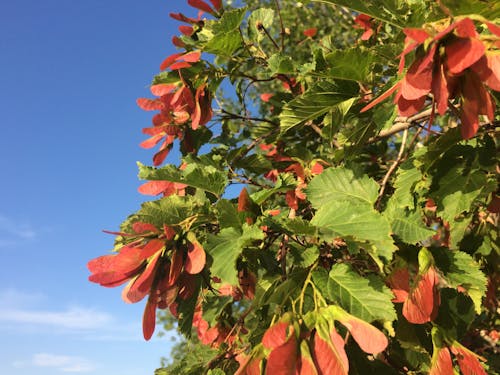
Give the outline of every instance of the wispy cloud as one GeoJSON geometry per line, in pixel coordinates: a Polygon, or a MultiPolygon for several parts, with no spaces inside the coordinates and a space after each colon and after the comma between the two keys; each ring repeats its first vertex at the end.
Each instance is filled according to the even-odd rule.
{"type": "Polygon", "coordinates": [[[5,309],[0,312],[0,321],[11,323],[15,323],[29,325],[38,325],[51,326],[64,329],[85,330],[99,328],[111,322],[112,318],[110,314],[87,308],[75,307],[71,307],[61,311],[28,310],[20,309],[5,309]]]}
{"type": "Polygon", "coordinates": [[[0,231],[18,238],[27,239],[31,239],[36,237],[36,233],[32,226],[28,223],[22,222],[18,222],[12,219],[0,214],[0,231]]]}
{"type": "Polygon", "coordinates": [[[38,353],[33,355],[30,360],[22,361],[18,361],[14,363],[14,367],[22,368],[31,367],[51,368],[60,372],[75,373],[79,373],[92,372],[96,366],[90,361],[82,357],[47,353],[38,353]]]}

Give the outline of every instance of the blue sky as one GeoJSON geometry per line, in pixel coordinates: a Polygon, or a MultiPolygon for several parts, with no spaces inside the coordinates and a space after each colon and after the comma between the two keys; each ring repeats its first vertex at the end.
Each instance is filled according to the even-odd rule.
{"type": "Polygon", "coordinates": [[[0,373],[6,375],[79,373],[101,375],[117,374],[124,375],[152,374],[161,357],[168,354],[172,342],[166,338],[154,338],[148,343],[142,339],[141,321],[144,304],[128,305],[120,300],[121,288],[107,289],[88,282],[87,260],[110,251],[114,237],[103,233],[102,229],[115,230],[123,219],[138,208],[144,198],[138,192],[136,161],[151,164],[152,150],[142,150],[138,145],[144,138],[140,128],[149,126],[151,114],[142,111],[135,104],[136,97],[149,96],[148,84],[164,57],[175,51],[170,41],[180,23],[169,18],[167,13],[180,11],[194,16],[197,12],[185,5],[185,1],[153,0],[144,1],[58,0],[18,0],[0,2],[0,170],[3,175],[0,186],[0,250],[2,268],[0,282],[0,373]]]}

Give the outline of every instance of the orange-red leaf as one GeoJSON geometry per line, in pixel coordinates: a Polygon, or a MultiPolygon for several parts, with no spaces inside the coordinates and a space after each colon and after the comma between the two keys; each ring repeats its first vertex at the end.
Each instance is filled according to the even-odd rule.
{"type": "Polygon", "coordinates": [[[151,86],[150,89],[153,95],[158,96],[162,96],[170,93],[177,88],[177,86],[173,84],[157,84],[151,86]]]}
{"type": "Polygon", "coordinates": [[[388,344],[387,337],[382,332],[372,325],[354,316],[346,315],[346,316],[339,319],[339,320],[350,332],[354,339],[362,350],[367,353],[374,354],[379,353],[385,350],[388,344]]]}
{"type": "Polygon", "coordinates": [[[391,95],[399,88],[401,82],[397,82],[396,84],[382,94],[360,110],[361,113],[365,112],[386,99],[391,95]]]}
{"type": "Polygon", "coordinates": [[[157,99],[142,98],[138,98],[136,101],[137,105],[142,109],[146,111],[160,110],[163,109],[164,104],[160,101],[157,99]]]}
{"type": "Polygon", "coordinates": [[[448,107],[449,92],[448,88],[443,64],[439,64],[434,70],[432,80],[432,92],[434,96],[434,99],[437,105],[437,110],[440,115],[444,115],[448,107]]]}
{"type": "Polygon", "coordinates": [[[180,274],[181,274],[184,261],[183,257],[183,253],[181,250],[177,249],[173,251],[171,259],[171,264],[169,272],[168,282],[168,286],[171,286],[175,284],[180,274]]]}
{"type": "Polygon", "coordinates": [[[204,250],[202,246],[197,242],[189,243],[188,247],[187,260],[186,258],[185,268],[186,272],[190,274],[196,274],[200,273],[203,269],[205,265],[206,261],[206,255],[204,250]]]}
{"type": "Polygon", "coordinates": [[[310,28],[305,30],[304,29],[303,33],[305,36],[313,38],[311,37],[314,37],[317,33],[317,28],[310,28]]]}
{"type": "Polygon", "coordinates": [[[307,340],[303,340],[300,344],[300,356],[297,362],[297,375],[319,375],[314,364],[314,361],[311,354],[307,340]]]}
{"type": "Polygon", "coordinates": [[[149,340],[152,336],[154,332],[155,328],[156,318],[156,304],[150,299],[147,301],[143,315],[143,335],[145,340],[149,340]]]}
{"type": "Polygon", "coordinates": [[[395,97],[398,108],[398,112],[400,116],[408,117],[413,115],[419,112],[423,107],[425,103],[426,96],[423,96],[415,100],[408,100],[398,93],[395,97]]]}
{"type": "Polygon", "coordinates": [[[319,375],[348,375],[349,365],[348,360],[344,348],[344,342],[341,336],[337,332],[333,331],[328,338],[322,338],[317,331],[314,340],[314,346],[313,350],[316,368],[319,375]]]}
{"type": "Polygon", "coordinates": [[[169,67],[183,55],[182,51],[181,53],[176,53],[171,55],[164,59],[162,63],[160,65],[160,70],[162,71],[168,68],[169,67]]]}
{"type": "Polygon", "coordinates": [[[418,277],[418,280],[410,292],[403,306],[403,314],[410,323],[421,324],[431,321],[435,316],[440,302],[439,297],[439,292],[437,289],[437,285],[438,279],[433,267],[430,267],[426,273],[418,277]]]}
{"type": "Polygon", "coordinates": [[[191,51],[193,52],[186,53],[182,58],[184,61],[193,63],[199,61],[201,56],[201,52],[199,51],[191,51]]]}
{"type": "Polygon", "coordinates": [[[140,256],[142,259],[146,259],[154,255],[165,247],[165,243],[163,240],[157,239],[151,239],[142,249],[140,256]]]}
{"type": "Polygon", "coordinates": [[[144,298],[150,292],[155,275],[155,269],[161,254],[159,252],[151,261],[147,266],[145,270],[140,274],[138,278],[133,281],[129,287],[125,288],[122,294],[122,298],[125,302],[130,303],[134,303],[138,302],[144,298]]]}
{"type": "Polygon", "coordinates": [[[470,18],[464,18],[464,19],[457,23],[456,26],[455,30],[457,35],[461,37],[468,38],[472,38],[477,37],[477,34],[475,26],[473,22],[470,18]]]}
{"type": "Polygon", "coordinates": [[[456,359],[459,365],[461,371],[463,375],[487,375],[477,356],[472,352],[458,343],[454,343],[450,348],[456,359]]]}
{"type": "Polygon", "coordinates": [[[272,326],[267,329],[262,339],[262,343],[266,348],[270,349],[274,349],[282,345],[286,342],[287,334],[287,328],[289,327],[289,323],[285,322],[278,322],[272,326]]]}
{"type": "Polygon", "coordinates": [[[430,93],[432,78],[434,57],[436,49],[436,44],[434,44],[426,55],[414,61],[408,70],[405,76],[401,82],[400,92],[403,97],[408,100],[415,100],[430,93]]]}
{"type": "Polygon", "coordinates": [[[188,4],[191,6],[208,13],[213,14],[213,10],[208,4],[201,0],[188,0],[188,4]]]}
{"type": "Polygon", "coordinates": [[[193,27],[185,25],[182,25],[178,27],[179,31],[183,34],[187,36],[191,36],[194,32],[194,31],[193,27]]]}
{"type": "Polygon", "coordinates": [[[296,371],[297,351],[297,342],[295,334],[293,330],[293,326],[290,326],[290,336],[286,342],[272,350],[267,360],[265,375],[295,375],[296,371]]]}
{"type": "Polygon", "coordinates": [[[412,39],[420,44],[425,42],[427,38],[431,37],[430,36],[424,29],[414,28],[404,28],[403,31],[406,36],[412,39]]]}
{"type": "Polygon", "coordinates": [[[164,192],[169,192],[175,190],[174,185],[172,182],[168,181],[163,181],[157,180],[159,181],[149,181],[143,184],[138,188],[138,192],[145,195],[158,195],[164,192]]]}
{"type": "Polygon", "coordinates": [[[445,46],[445,49],[447,60],[446,60],[449,71],[454,74],[459,74],[479,60],[485,54],[485,46],[480,40],[472,38],[458,38],[445,46]]]}
{"type": "Polygon", "coordinates": [[[434,353],[432,359],[431,364],[431,368],[428,375],[454,375],[453,368],[451,357],[450,353],[447,347],[443,347],[438,349],[437,348],[437,353],[434,353]]]}

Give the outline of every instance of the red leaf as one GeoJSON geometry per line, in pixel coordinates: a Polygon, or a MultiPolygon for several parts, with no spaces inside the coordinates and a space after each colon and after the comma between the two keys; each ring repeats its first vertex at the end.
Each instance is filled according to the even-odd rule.
{"type": "Polygon", "coordinates": [[[294,190],[291,190],[286,193],[285,198],[287,205],[291,208],[295,210],[298,210],[298,199],[296,195],[294,190]]]}
{"type": "Polygon", "coordinates": [[[142,249],[140,256],[144,260],[154,255],[165,247],[165,243],[163,240],[157,239],[151,239],[142,249]]]}
{"type": "Polygon", "coordinates": [[[261,100],[265,102],[269,102],[270,98],[271,98],[275,95],[271,93],[264,93],[260,95],[261,100]]]}
{"type": "Polygon", "coordinates": [[[410,289],[409,282],[409,272],[407,268],[399,268],[393,272],[389,279],[388,278],[388,283],[391,288],[393,293],[394,293],[395,297],[391,302],[397,303],[401,303],[405,301],[408,295],[410,289]]]}
{"type": "Polygon", "coordinates": [[[400,116],[407,117],[411,116],[419,112],[423,107],[425,103],[426,96],[423,96],[418,99],[414,100],[406,100],[403,96],[398,93],[395,99],[398,107],[398,112],[400,116]]]}
{"type": "Polygon", "coordinates": [[[466,348],[459,344],[455,342],[450,348],[452,352],[455,356],[459,365],[461,371],[463,375],[487,375],[477,356],[472,352],[466,348]]]}
{"type": "Polygon", "coordinates": [[[177,249],[172,252],[170,269],[169,272],[168,282],[168,286],[171,286],[175,284],[182,271],[182,269],[184,262],[183,252],[181,250],[177,249]]]}
{"type": "Polygon", "coordinates": [[[434,96],[434,99],[437,104],[437,110],[440,115],[444,115],[448,107],[449,93],[443,64],[439,64],[434,70],[432,81],[432,92],[434,96]]]}
{"type": "Polygon", "coordinates": [[[481,97],[478,95],[481,83],[474,79],[470,73],[465,76],[462,92],[464,96],[462,102],[462,106],[460,115],[461,123],[461,133],[463,139],[469,139],[475,136],[479,127],[479,123],[480,103],[481,97]]]}
{"type": "Polygon", "coordinates": [[[251,206],[250,203],[251,203],[249,195],[247,190],[244,186],[241,191],[238,198],[238,209],[237,207],[238,212],[242,212],[249,211],[251,206]]]}
{"type": "Polygon", "coordinates": [[[456,29],[456,33],[459,37],[468,38],[472,38],[477,37],[478,34],[477,34],[475,26],[473,22],[470,18],[464,18],[464,19],[457,23],[456,26],[455,31],[456,29]]]}
{"type": "Polygon", "coordinates": [[[202,246],[197,242],[189,243],[188,247],[187,260],[186,258],[185,268],[186,272],[190,274],[196,274],[200,273],[203,269],[205,265],[206,261],[206,255],[204,250],[202,246]]]}
{"type": "Polygon", "coordinates": [[[120,285],[132,277],[142,268],[143,262],[140,256],[140,249],[131,247],[123,247],[117,255],[107,255],[96,258],[88,262],[87,266],[92,274],[89,278],[89,281],[96,282],[103,286],[112,287],[120,285]]]}
{"type": "Polygon", "coordinates": [[[162,96],[170,93],[177,88],[177,86],[173,84],[157,84],[151,86],[150,89],[153,95],[158,96],[162,96]]]}
{"type": "Polygon", "coordinates": [[[147,301],[143,315],[143,335],[145,340],[149,340],[152,336],[154,332],[155,328],[156,318],[156,304],[150,299],[147,301]]]}
{"type": "Polygon", "coordinates": [[[128,287],[123,290],[122,294],[122,298],[125,302],[130,303],[134,303],[138,302],[144,298],[150,292],[155,275],[155,269],[161,254],[159,252],[151,261],[147,266],[140,276],[130,283],[128,287]]]}
{"type": "Polygon", "coordinates": [[[317,33],[317,28],[310,28],[305,30],[304,29],[303,33],[305,36],[313,38],[311,37],[314,37],[317,33]]]}
{"type": "Polygon", "coordinates": [[[183,55],[182,51],[181,53],[176,53],[169,56],[163,60],[163,61],[160,65],[160,70],[162,71],[166,69],[170,66],[176,61],[183,55]]]}
{"type": "Polygon", "coordinates": [[[218,11],[222,9],[222,0],[210,0],[211,3],[216,10],[218,10],[218,11]]]}
{"type": "Polygon", "coordinates": [[[349,330],[349,331],[362,350],[367,353],[374,354],[382,352],[386,349],[388,342],[387,338],[382,332],[372,325],[360,319],[353,316],[347,316],[338,320],[349,330]]]}
{"type": "Polygon", "coordinates": [[[314,346],[313,350],[316,368],[319,375],[347,375],[349,370],[349,363],[344,348],[344,342],[341,336],[337,332],[333,331],[330,335],[328,342],[324,339],[316,332],[314,339],[314,346]]]}
{"type": "Polygon", "coordinates": [[[214,12],[213,10],[208,4],[201,0],[188,0],[188,4],[193,7],[208,13],[213,14],[214,12]]]}
{"type": "Polygon", "coordinates": [[[382,94],[360,110],[360,114],[361,113],[365,112],[381,102],[387,98],[399,88],[401,82],[397,82],[396,84],[382,94]]]}
{"type": "Polygon", "coordinates": [[[416,284],[410,292],[408,297],[405,301],[403,307],[403,314],[409,322],[417,324],[423,324],[431,321],[436,313],[440,302],[439,299],[439,292],[437,289],[437,276],[432,266],[430,267],[426,273],[422,275],[420,275],[416,284]]]}
{"type": "Polygon", "coordinates": [[[274,349],[282,345],[286,342],[287,334],[287,328],[289,327],[289,323],[285,322],[278,322],[272,326],[267,329],[262,339],[262,345],[268,349],[274,349]]]}
{"type": "Polygon", "coordinates": [[[189,62],[194,63],[200,61],[201,53],[200,51],[193,51],[188,53],[187,53],[183,56],[183,60],[189,62]]]}
{"type": "Polygon", "coordinates": [[[181,61],[179,62],[177,62],[171,65],[170,68],[172,70],[176,70],[180,69],[187,68],[191,67],[191,64],[189,62],[181,61]]]}
{"type": "Polygon", "coordinates": [[[172,38],[172,42],[176,47],[183,48],[185,47],[185,43],[178,37],[177,36],[173,36],[172,38]]]}
{"type": "Polygon", "coordinates": [[[452,362],[451,358],[450,353],[447,347],[443,347],[438,349],[437,353],[433,353],[431,364],[431,368],[428,375],[454,375],[452,362]]]}
{"type": "Polygon", "coordinates": [[[309,349],[308,342],[303,340],[300,345],[300,356],[297,362],[297,375],[318,375],[311,353],[309,349]]]}
{"type": "Polygon", "coordinates": [[[424,29],[414,28],[404,28],[403,31],[406,36],[419,43],[420,44],[424,43],[430,36],[424,29]]]}
{"type": "Polygon", "coordinates": [[[495,24],[490,22],[486,22],[486,24],[491,33],[492,33],[497,36],[500,37],[500,28],[499,26],[495,24]]]}
{"type": "Polygon", "coordinates": [[[191,36],[194,32],[194,31],[193,27],[185,25],[182,25],[178,27],[179,31],[183,34],[187,36],[191,36]]]}
{"type": "Polygon", "coordinates": [[[140,234],[148,232],[156,232],[158,231],[156,227],[153,224],[140,222],[136,222],[132,224],[132,228],[135,233],[140,234]]]}
{"type": "Polygon", "coordinates": [[[168,147],[163,148],[153,156],[153,164],[154,166],[158,166],[163,163],[163,162],[168,155],[171,148],[171,145],[168,147]]]}
{"type": "MultiPolygon", "coordinates": [[[[153,195],[153,196],[161,194],[163,192],[169,192],[175,189],[172,182],[166,181],[148,181],[142,185],[138,188],[138,192],[145,195],[153,195]]],[[[165,194],[168,195],[172,195],[170,194],[165,194]]]]}
{"type": "Polygon", "coordinates": [[[297,340],[292,326],[290,326],[290,336],[284,344],[273,349],[270,354],[267,360],[265,375],[295,375],[296,370],[297,352],[297,340]]]}
{"type": "Polygon", "coordinates": [[[148,111],[159,110],[163,109],[164,105],[162,102],[156,99],[142,98],[138,98],[136,101],[137,105],[142,109],[148,111]]]}
{"type": "Polygon", "coordinates": [[[434,57],[436,49],[436,43],[433,46],[424,57],[415,60],[408,70],[405,76],[401,82],[400,92],[403,97],[408,100],[415,100],[430,93],[431,88],[433,67],[434,57]]]}
{"type": "Polygon", "coordinates": [[[447,65],[450,72],[454,74],[459,74],[479,60],[485,54],[485,47],[483,43],[477,39],[467,38],[458,38],[445,46],[445,50],[447,58],[447,65]]]}

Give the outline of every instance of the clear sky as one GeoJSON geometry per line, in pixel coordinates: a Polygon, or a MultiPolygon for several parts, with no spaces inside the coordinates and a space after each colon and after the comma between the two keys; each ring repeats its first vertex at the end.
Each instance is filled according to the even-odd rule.
{"type": "Polygon", "coordinates": [[[135,104],[135,98],[150,95],[147,87],[163,58],[175,51],[170,41],[180,24],[167,16],[173,11],[195,16],[197,12],[185,5],[185,0],[17,0],[0,2],[0,172],[0,251],[2,271],[0,277],[0,374],[5,375],[82,373],[100,375],[131,375],[152,374],[161,357],[169,354],[170,339],[154,337],[150,342],[143,341],[141,323],[144,302],[129,306],[120,299],[121,288],[107,289],[88,282],[87,260],[110,251],[114,236],[103,234],[102,229],[116,230],[123,219],[138,208],[145,198],[138,193],[136,160],[151,165],[152,150],[142,150],[138,145],[144,138],[140,128],[150,126],[151,113],[142,112],[135,104]]]}

